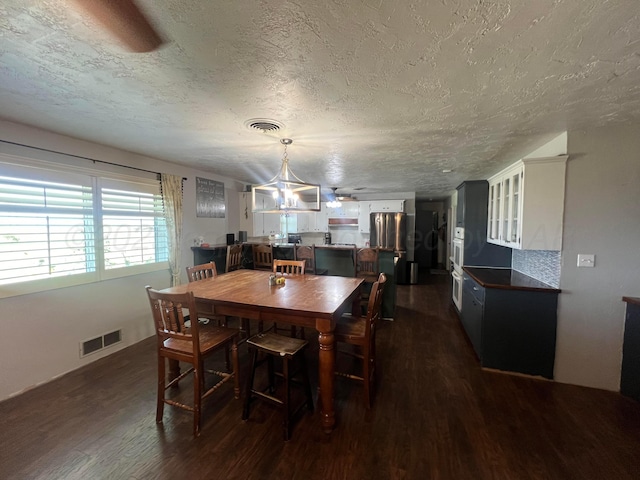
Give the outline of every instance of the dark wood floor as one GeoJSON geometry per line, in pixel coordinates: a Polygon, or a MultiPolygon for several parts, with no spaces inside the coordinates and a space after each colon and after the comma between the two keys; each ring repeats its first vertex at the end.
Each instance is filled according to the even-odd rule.
{"type": "MultiPolygon", "coordinates": [[[[249,422],[241,422],[241,402],[233,399],[230,387],[220,390],[206,403],[202,437],[193,439],[190,414],[167,407],[163,426],[155,425],[155,357],[152,338],[0,404],[0,479],[9,479],[291,479],[524,479],[640,479],[640,404],[615,393],[481,370],[450,306],[447,275],[431,275],[422,285],[399,286],[396,321],[384,323],[379,332],[379,391],[372,411],[363,409],[360,388],[344,379],[337,379],[338,427],[332,435],[321,434],[319,413],[308,414],[295,426],[291,442],[282,442],[279,416],[270,405],[256,404],[249,422]]],[[[314,343],[307,357],[314,362],[318,346],[314,343]]],[[[246,370],[246,351],[243,347],[242,364],[246,370]]]]}

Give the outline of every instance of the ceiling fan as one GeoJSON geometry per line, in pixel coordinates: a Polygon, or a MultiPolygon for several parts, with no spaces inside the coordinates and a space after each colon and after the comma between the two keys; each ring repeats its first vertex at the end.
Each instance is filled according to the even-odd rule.
{"type": "Polygon", "coordinates": [[[358,200],[349,193],[337,193],[337,190],[341,187],[331,187],[332,194],[330,196],[332,199],[340,202],[349,201],[356,201],[358,200]]]}
{"type": "Polygon", "coordinates": [[[133,0],[76,0],[74,1],[112,34],[124,43],[130,51],[141,53],[153,51],[166,42],[153,26],[133,0]]]}

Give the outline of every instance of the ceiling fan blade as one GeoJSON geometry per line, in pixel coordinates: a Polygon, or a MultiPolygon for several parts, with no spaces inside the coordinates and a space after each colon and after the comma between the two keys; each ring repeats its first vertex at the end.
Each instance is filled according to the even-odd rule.
{"type": "Polygon", "coordinates": [[[165,42],[160,35],[152,26],[133,0],[74,0],[77,4],[84,8],[87,12],[127,46],[132,52],[148,52],[156,49],[165,42]]]}

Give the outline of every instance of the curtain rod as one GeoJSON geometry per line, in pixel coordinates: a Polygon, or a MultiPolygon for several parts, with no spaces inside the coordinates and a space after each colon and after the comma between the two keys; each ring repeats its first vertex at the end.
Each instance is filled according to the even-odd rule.
{"type": "MultiPolygon", "coordinates": [[[[17,146],[43,151],[45,152],[58,154],[89,161],[96,163],[101,163],[119,167],[131,169],[148,173],[153,173],[160,177],[161,173],[149,170],[119,164],[91,158],[78,155],[61,152],[44,148],[32,146],[0,139],[0,142],[17,146]]],[[[184,176],[181,180],[185,181],[188,179],[184,176]]]]}

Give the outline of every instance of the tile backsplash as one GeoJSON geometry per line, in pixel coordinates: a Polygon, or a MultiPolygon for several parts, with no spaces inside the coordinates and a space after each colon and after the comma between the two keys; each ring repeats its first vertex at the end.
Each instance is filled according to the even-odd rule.
{"type": "Polygon", "coordinates": [[[522,250],[512,249],[512,269],[543,282],[555,288],[559,288],[561,268],[561,251],[539,250],[522,250]]]}

